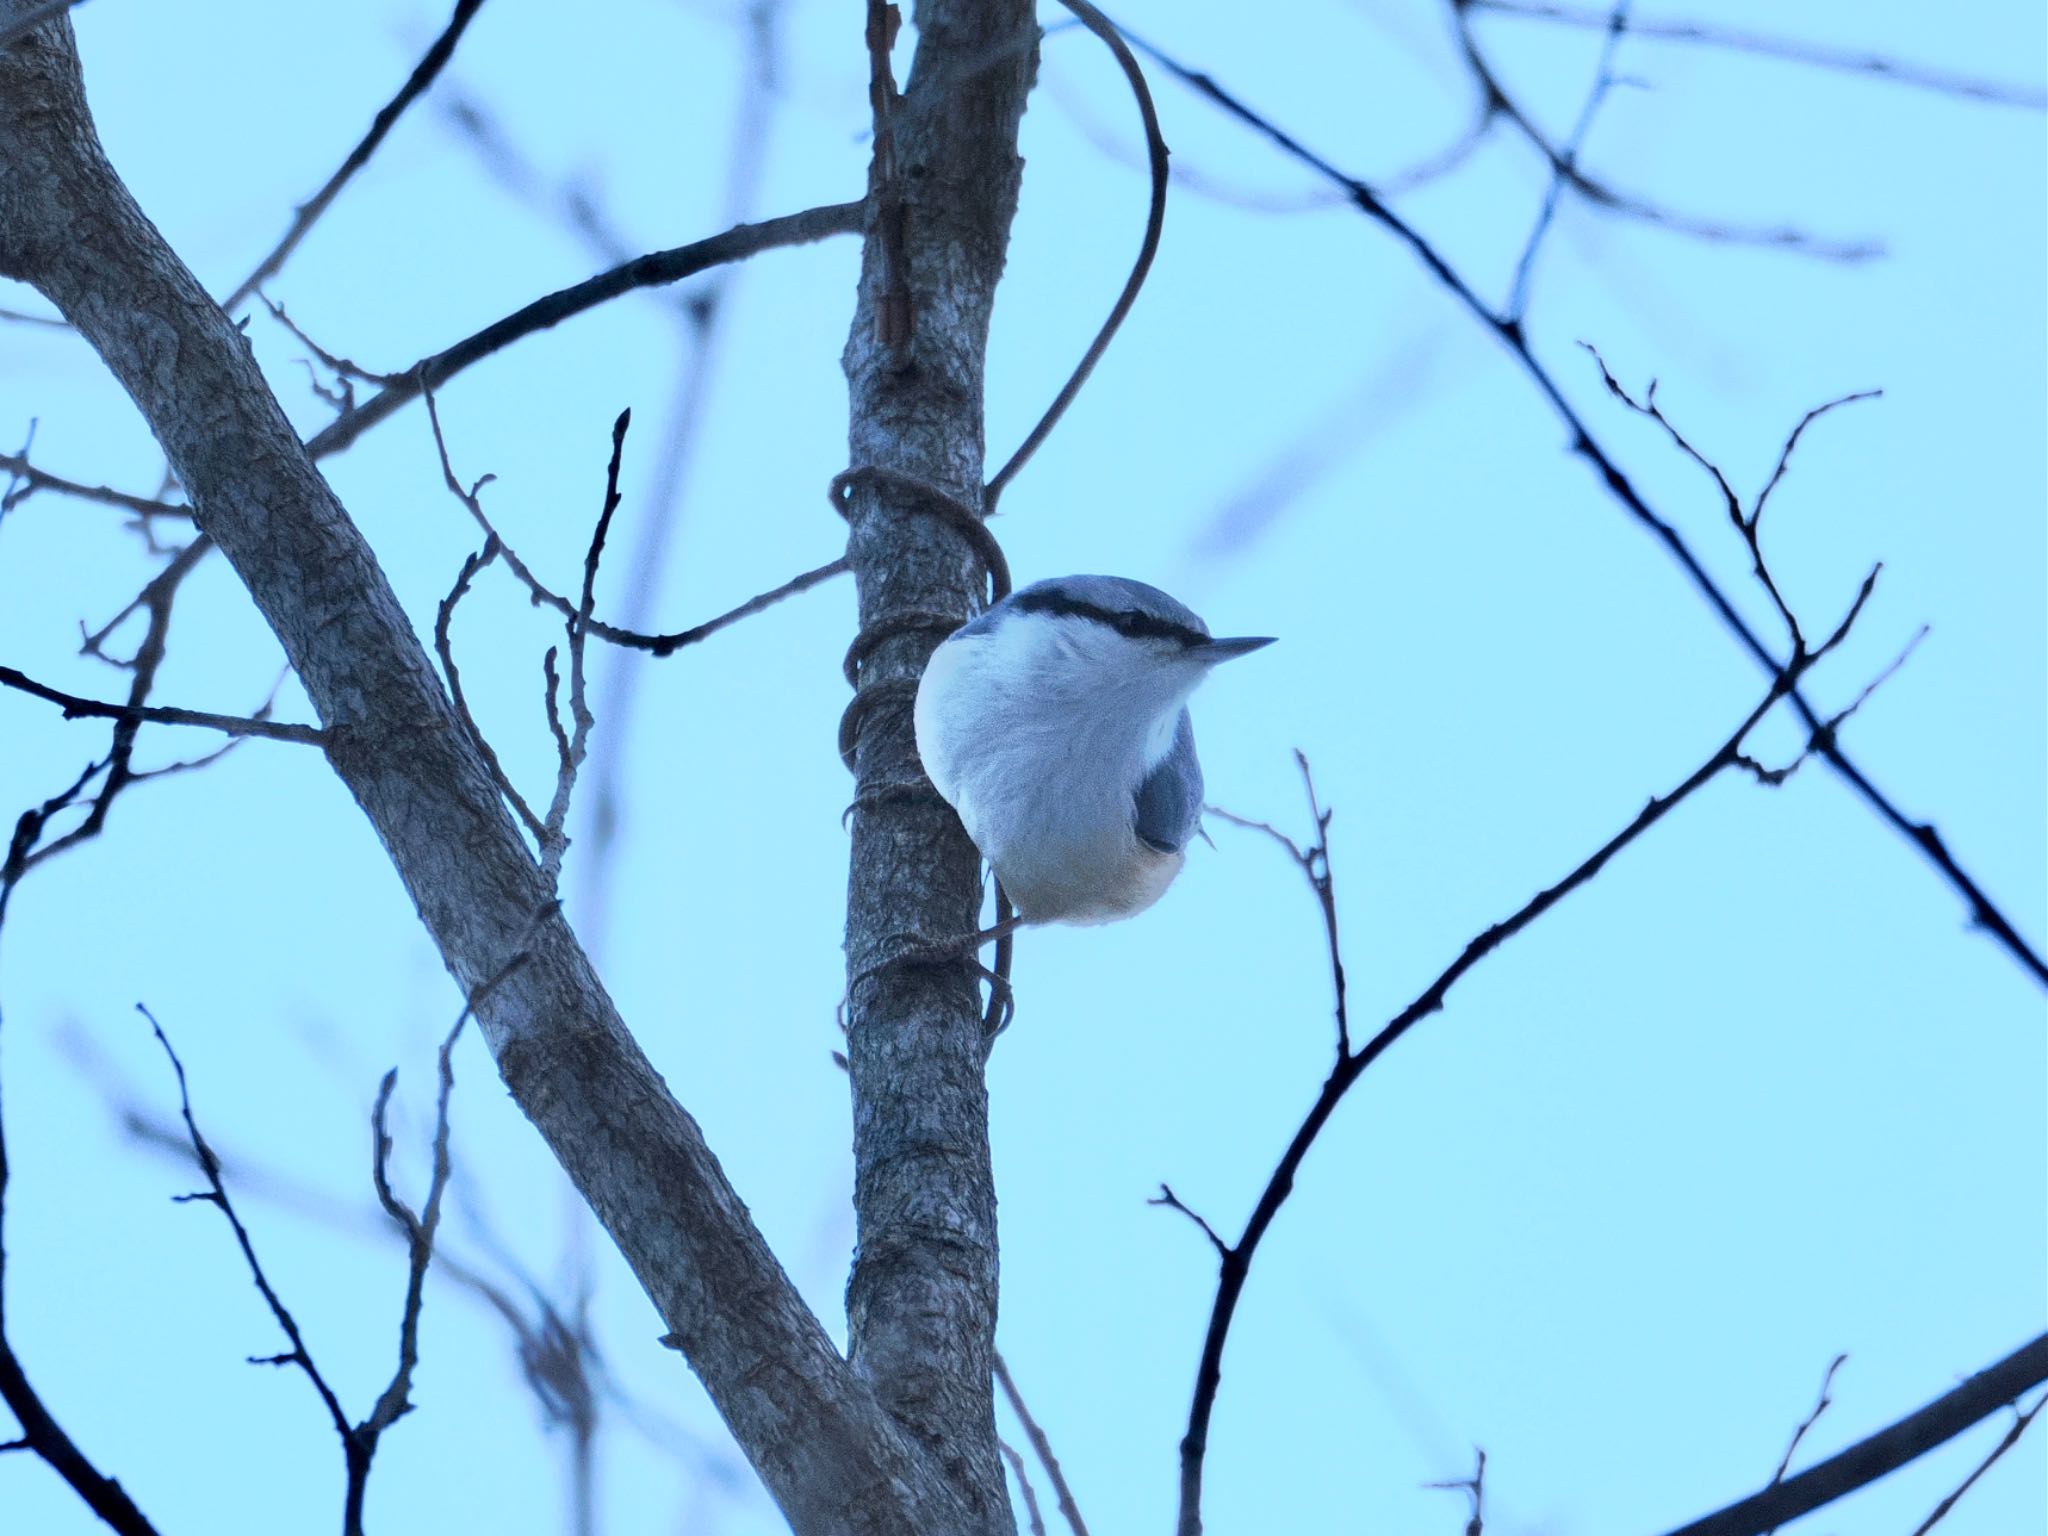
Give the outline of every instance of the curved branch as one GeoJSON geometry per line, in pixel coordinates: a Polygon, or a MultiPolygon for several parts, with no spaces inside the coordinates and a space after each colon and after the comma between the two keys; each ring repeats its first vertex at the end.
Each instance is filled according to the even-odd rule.
{"type": "Polygon", "coordinates": [[[1144,127],[1150,179],[1150,190],[1146,228],[1129,277],[1106,319],[1073,372],[1043,416],[984,489],[983,517],[992,516],[1004,489],[1046,439],[1076,397],[1133,306],[1154,261],[1162,233],[1169,178],[1168,154],[1149,88],[1136,59],[1112,22],[1087,0],[1061,0],[1085,26],[1110,48],[1133,90],[1144,127]]]}

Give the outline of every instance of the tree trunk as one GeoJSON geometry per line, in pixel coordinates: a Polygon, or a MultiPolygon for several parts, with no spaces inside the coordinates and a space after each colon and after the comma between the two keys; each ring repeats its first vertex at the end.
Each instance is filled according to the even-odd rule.
{"type": "Polygon", "coordinates": [[[851,981],[848,1017],[860,1242],[847,1297],[852,1361],[891,1412],[936,1455],[972,1504],[980,1528],[1013,1530],[993,1421],[992,1355],[998,1283],[996,1208],[989,1145],[983,1026],[973,975],[964,965],[863,970],[909,936],[946,940],[978,928],[981,860],[954,815],[924,780],[910,725],[914,683],[936,643],[980,606],[987,573],[969,536],[943,513],[945,500],[978,515],[984,476],[983,379],[988,324],[1021,182],[1017,129],[1036,67],[1037,27],[1028,0],[922,0],[912,75],[900,101],[880,107],[860,297],[844,358],[850,393],[849,560],[859,586],[860,660],[851,745],[857,780],[846,939],[851,981]]]}

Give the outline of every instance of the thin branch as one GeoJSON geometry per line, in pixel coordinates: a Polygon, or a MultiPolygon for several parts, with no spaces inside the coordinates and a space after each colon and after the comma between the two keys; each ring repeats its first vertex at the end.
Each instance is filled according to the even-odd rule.
{"type": "Polygon", "coordinates": [[[1831,1390],[1836,1374],[1848,1357],[1846,1353],[1838,1353],[1826,1369],[1816,1403],[1809,1415],[1796,1428],[1773,1475],[1770,1486],[1776,1486],[1782,1483],[1800,1444],[1832,1403],[1831,1390]]]}
{"type": "Polygon", "coordinates": [[[1767,500],[1784,475],[1792,452],[1810,423],[1839,405],[1882,397],[1882,390],[1857,391],[1809,410],[1786,438],[1772,475],[1751,509],[1746,512],[1727,475],[1695,446],[1666,415],[1656,399],[1657,383],[1653,378],[1640,401],[1620,384],[1596,347],[1582,340],[1579,345],[1594,359],[1608,393],[1631,410],[1659,424],[1671,441],[1713,480],[1732,525],[1743,538],[1752,559],[1752,573],[1767,592],[1786,628],[1796,655],[1806,646],[1796,616],[1770,573],[1760,544],[1760,522],[1767,500]]]}
{"type": "Polygon", "coordinates": [[[1790,226],[1751,227],[1703,219],[1665,207],[1640,196],[1621,192],[1584,172],[1562,148],[1551,141],[1527,110],[1509,93],[1480,48],[1468,16],[1474,0],[1450,0],[1455,33],[1466,62],[1490,107],[1505,116],[1551,166],[1553,175],[1595,207],[1697,239],[1720,243],[1773,247],[1806,256],[1848,263],[1868,260],[1883,254],[1883,246],[1871,240],[1827,240],[1790,226]]]}
{"type": "MultiPolygon", "coordinates": [[[[2048,93],[2036,87],[1966,75],[1878,55],[1832,48],[1802,40],[1689,21],[1631,21],[1628,30],[1636,37],[1711,47],[1778,59],[1825,70],[1872,77],[1882,82],[2001,105],[2038,110],[2048,107],[2048,93]]],[[[1608,17],[1598,9],[1550,3],[1545,0],[1466,0],[1471,6],[1501,14],[1588,28],[1606,27],[1608,17]]]]}
{"type": "Polygon", "coordinates": [[[382,1079],[373,1110],[373,1183],[380,1206],[404,1232],[408,1248],[408,1277],[401,1317],[398,1360],[391,1378],[366,1417],[345,1436],[349,1479],[344,1512],[344,1532],[361,1531],[364,1490],[370,1466],[382,1434],[412,1408],[409,1389],[419,1359],[418,1336],[426,1273],[432,1259],[443,1199],[452,1170],[449,1151],[450,1107],[454,1083],[451,1053],[479,1004],[529,958],[523,949],[468,1000],[443,1040],[438,1053],[439,1082],[428,1194],[417,1215],[392,1189],[387,1166],[392,1143],[386,1128],[387,1107],[398,1077],[394,1067],[382,1079]]]}
{"type": "Polygon", "coordinates": [[[1784,477],[1792,454],[1806,430],[1817,418],[1843,405],[1881,398],[1884,392],[1878,388],[1851,393],[1826,402],[1809,410],[1787,437],[1772,473],[1753,504],[1750,519],[1752,526],[1759,521],[1770,496],[1784,477]]]}
{"type": "Polygon", "coordinates": [[[1976,1482],[2019,1440],[2031,1423],[2048,1403],[2048,1394],[2044,1394],[2028,1409],[2021,1411],[2016,1400],[2011,1406],[2014,1412],[2014,1421],[2003,1438],[1953,1491],[1944,1497],[1926,1519],[1913,1531],[1912,1536],[1925,1536],[1945,1517],[1976,1482]]]}
{"type": "Polygon", "coordinates": [[[1631,0],[1617,0],[1612,9],[1595,70],[1595,76],[1577,118],[1553,165],[1543,201],[1518,261],[1504,317],[1518,325],[1526,315],[1530,285],[1537,256],[1552,223],[1570,172],[1575,171],[1591,124],[1617,79],[1612,70],[1619,42],[1628,25],[1631,0]]]}
{"type": "Polygon", "coordinates": [[[181,1114],[196,1161],[209,1187],[204,1192],[173,1197],[182,1202],[201,1202],[215,1205],[229,1223],[255,1285],[292,1347],[279,1355],[252,1358],[252,1363],[297,1365],[312,1384],[345,1446],[350,1438],[350,1426],[337,1397],[307,1351],[299,1325],[273,1287],[263,1269],[248,1232],[237,1214],[222,1182],[220,1164],[198,1127],[191,1106],[186,1073],[182,1062],[159,1022],[145,1005],[137,1003],[137,1010],[147,1021],[172,1066],[177,1079],[181,1114]]]}
{"type": "Polygon", "coordinates": [[[68,332],[74,329],[68,322],[60,317],[42,315],[0,307],[0,323],[11,324],[68,332]]]}
{"type": "Polygon", "coordinates": [[[2044,1334],[1915,1412],[1806,1471],[1670,1533],[1674,1536],[1755,1536],[1789,1522],[1873,1482],[1935,1448],[2048,1380],[2048,1334],[2044,1334]]]}
{"type": "MultiPolygon", "coordinates": [[[[1652,509],[1609,454],[1598,443],[1553,376],[1535,356],[1522,329],[1494,312],[1416,229],[1398,216],[1369,185],[1344,173],[1223,88],[1211,76],[1183,64],[1125,30],[1127,40],[1213,104],[1345,192],[1358,211],[1390,233],[1413,254],[1435,280],[1503,344],[1569,433],[1573,450],[1586,460],[1630,517],[1663,545],[1710,607],[1762,669],[1773,679],[1783,674],[1784,664],[1759,638],[1675,528],[1652,509]]],[[[1964,900],[1974,921],[2041,985],[2048,988],[2048,961],[2021,935],[1998,906],[1951,853],[1933,824],[1914,821],[1895,805],[1838,746],[1828,746],[1821,754],[1883,821],[1911,842],[1964,900]]],[[[1790,703],[1810,731],[1823,723],[1811,704],[1795,688],[1790,703]]]]}
{"type": "Polygon", "coordinates": [[[221,303],[222,310],[232,311],[280,269],[351,178],[369,161],[403,112],[424,93],[451,58],[457,43],[484,0],[457,0],[450,21],[413,70],[396,95],[377,112],[368,131],[319,190],[297,210],[283,238],[221,303]]]}
{"type": "Polygon", "coordinates": [[[857,233],[862,227],[865,203],[855,202],[824,206],[735,228],[688,245],[645,255],[533,302],[396,374],[398,380],[306,440],[307,451],[316,459],[336,453],[429,388],[439,388],[460,371],[516,342],[636,289],[670,284],[718,265],[741,260],[768,250],[814,242],[834,235],[857,233]]]}
{"type": "MultiPolygon", "coordinates": [[[[452,622],[455,610],[468,591],[475,575],[499,556],[502,547],[493,535],[477,553],[466,558],[449,593],[438,606],[435,633],[436,652],[446,677],[455,711],[502,795],[540,847],[546,834],[544,824],[512,782],[496,752],[470,710],[453,653],[452,622]]],[[[440,436],[438,418],[434,419],[435,432],[449,486],[460,498],[472,500],[474,492],[463,492],[448,465],[445,442],[440,436]]]]}
{"type": "MultiPolygon", "coordinates": [[[[993,1372],[1006,1399],[1026,1434],[1056,1496],[1058,1507],[1074,1536],[1088,1536],[1088,1530],[1046,1434],[1028,1409],[999,1350],[992,1353],[993,1372]]],[[[1044,1527],[1037,1519],[1035,1498],[1029,1501],[1035,1530],[1042,1532],[1044,1527]]],[[[1025,1484],[1020,1460],[1016,1463],[1020,1485],[1025,1484]]]]}
{"type": "Polygon", "coordinates": [[[106,486],[93,486],[48,473],[35,467],[25,452],[20,454],[0,453],[0,470],[14,476],[16,483],[0,501],[0,512],[11,511],[39,490],[131,511],[145,518],[166,517],[189,521],[193,515],[190,507],[122,492],[106,486]]]}
{"type": "Polygon", "coordinates": [[[704,640],[734,624],[848,571],[845,556],[807,571],[708,620],[682,630],[665,634],[649,634],[615,625],[593,615],[578,621],[579,607],[541,581],[520,555],[507,543],[482,508],[477,492],[494,477],[487,476],[465,489],[452,470],[439,423],[436,401],[430,388],[426,393],[426,403],[447,486],[466,508],[516,579],[523,585],[534,603],[549,607],[568,620],[579,622],[590,634],[613,645],[664,657],[704,640]]]}
{"type": "MultiPolygon", "coordinates": [[[[744,259],[767,250],[812,242],[861,229],[863,202],[825,206],[753,224],[744,224],[692,244],[646,255],[533,302],[393,376],[396,381],[334,421],[305,442],[306,452],[315,460],[343,451],[364,433],[428,389],[437,388],[469,366],[526,337],[638,288],[669,284],[715,266],[744,259]]],[[[647,637],[646,648],[663,655],[746,615],[740,611],[676,636],[647,637]]],[[[794,579],[785,590],[798,591],[846,568],[837,562],[794,579]]],[[[212,550],[212,540],[203,533],[186,547],[186,555],[195,558],[212,550]]],[[[613,643],[627,643],[623,632],[594,621],[592,630],[613,643]]],[[[763,596],[772,601],[783,592],[763,596]]]]}
{"type": "Polygon", "coordinates": [[[565,736],[554,706],[553,650],[549,654],[549,719],[558,743],[559,764],[554,795],[546,817],[541,859],[542,874],[551,882],[557,881],[568,842],[566,824],[578,774],[586,757],[594,720],[587,701],[585,657],[598,572],[612,520],[621,500],[618,484],[625,436],[630,424],[631,410],[625,410],[615,419],[604,501],[586,552],[580,601],[566,623],[569,656],[569,701],[573,729],[565,736]]]}
{"type": "MultiPolygon", "coordinates": [[[[1419,1021],[1442,1009],[1449,992],[1466,973],[1576,890],[1594,880],[1613,858],[1716,776],[1740,762],[1748,735],[1796,687],[1803,675],[1845,640],[1874,590],[1876,570],[1863,580],[1844,618],[1819,647],[1796,657],[1718,750],[1666,796],[1651,798],[1632,820],[1560,881],[1539,892],[1512,915],[1474,938],[1421,994],[1358,1050],[1340,1052],[1330,1072],[1268,1180],[1237,1242],[1228,1245],[1211,1233],[1221,1260],[1217,1291],[1205,1337],[1181,1457],[1179,1536],[1200,1536],[1202,1482],[1210,1422],[1221,1379],[1222,1356],[1236,1310],[1261,1241],[1293,1191],[1300,1168],[1336,1108],[1368,1068],[1419,1021]]],[[[1154,1202],[1187,1211],[1163,1186],[1163,1198],[1154,1202]]],[[[1282,834],[1272,833],[1291,848],[1297,847],[1282,834]]]]}
{"type": "MultiPolygon", "coordinates": [[[[173,601],[182,583],[212,546],[204,533],[176,551],[129,602],[97,630],[82,636],[81,654],[93,656],[136,674],[139,682],[159,663],[166,642],[173,601]],[[104,648],[116,630],[138,612],[148,615],[145,635],[132,657],[124,661],[109,656],[104,648]]],[[[139,704],[143,700],[132,692],[130,702],[139,704]]]]}
{"type": "Polygon", "coordinates": [[[1172,1210],[1183,1216],[1197,1227],[1207,1239],[1219,1258],[1227,1262],[1231,1258],[1232,1249],[1207,1220],[1177,1196],[1170,1185],[1162,1182],[1159,1195],[1149,1198],[1147,1204],[1172,1210]]]}
{"type": "Polygon", "coordinates": [[[1351,1048],[1345,968],[1342,956],[1331,866],[1328,831],[1333,814],[1319,802],[1307,756],[1298,749],[1294,753],[1306,794],[1316,839],[1305,847],[1268,823],[1247,819],[1216,806],[1204,806],[1204,810],[1231,824],[1262,833],[1282,846],[1302,871],[1318,901],[1324,925],[1335,997],[1334,1007],[1339,1057],[1348,1055],[1351,1048]]]}
{"type": "Polygon", "coordinates": [[[1471,1478],[1432,1482],[1422,1485],[1427,1490],[1456,1491],[1465,1492],[1470,1502],[1470,1514],[1465,1529],[1465,1536],[1484,1536],[1484,1485],[1487,1457],[1483,1448],[1475,1447],[1476,1469],[1471,1478]]]}
{"type": "MultiPolygon", "coordinates": [[[[1035,1490],[1030,1480],[1027,1464],[1021,1454],[1010,1443],[998,1436],[998,1448],[1009,1465],[1025,1506],[1027,1529],[1031,1536],[1047,1536],[1047,1530],[1035,1490]]],[[[11,1449],[12,1445],[0,1445],[0,1451],[11,1449]]]]}
{"type": "Polygon", "coordinates": [[[1083,25],[1109,47],[1131,86],[1144,127],[1150,182],[1146,227],[1130,273],[1112,309],[1073,372],[1043,416],[984,489],[983,517],[993,515],[1002,492],[1047,438],[1076,397],[1133,306],[1154,261],[1162,233],[1168,185],[1168,152],[1148,85],[1134,55],[1112,22],[1088,0],[1061,0],[1083,25]]]}
{"type": "Polygon", "coordinates": [[[0,863],[0,924],[4,924],[8,903],[19,881],[47,850],[38,850],[42,833],[54,816],[76,804],[90,782],[113,764],[111,755],[88,764],[69,786],[23,813],[17,820],[4,863],[0,863]]]}
{"type": "Polygon", "coordinates": [[[236,736],[250,736],[324,747],[326,734],[316,727],[251,717],[225,715],[177,707],[118,704],[75,696],[36,681],[13,667],[0,666],[0,684],[60,706],[65,719],[100,718],[126,722],[142,722],[212,729],[236,736]]]}

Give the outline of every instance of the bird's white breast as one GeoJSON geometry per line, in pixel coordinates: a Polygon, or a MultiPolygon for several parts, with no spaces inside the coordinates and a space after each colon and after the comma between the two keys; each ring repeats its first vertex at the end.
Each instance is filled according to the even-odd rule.
{"type": "Polygon", "coordinates": [[[1034,921],[1100,923],[1133,914],[1157,901],[1184,863],[1181,853],[1161,854],[1136,838],[1134,793],[1139,782],[1170,746],[1179,704],[1159,718],[1156,708],[1139,709],[1093,674],[1090,657],[1077,653],[1067,626],[1010,621],[999,631],[951,637],[933,652],[913,709],[916,742],[927,773],[996,872],[1021,914],[1034,921]]]}

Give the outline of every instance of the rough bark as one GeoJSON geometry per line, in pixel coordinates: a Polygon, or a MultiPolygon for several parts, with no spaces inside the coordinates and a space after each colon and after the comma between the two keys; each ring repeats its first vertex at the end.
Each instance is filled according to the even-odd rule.
{"type": "Polygon", "coordinates": [[[847,944],[852,985],[848,1016],[860,1243],[847,1295],[852,1359],[887,1407],[939,1456],[988,1528],[1012,1529],[993,1421],[992,1354],[998,1278],[995,1194],[989,1153],[982,1019],[971,974],[964,966],[866,968],[909,934],[942,939],[974,932],[980,903],[980,861],[951,810],[923,782],[911,729],[911,686],[940,637],[978,608],[986,574],[970,538],[937,510],[922,484],[978,511],[984,478],[983,374],[989,318],[1022,175],[1016,133],[1036,67],[1036,24],[1028,0],[925,0],[916,7],[917,46],[906,91],[877,132],[878,162],[859,301],[844,359],[850,390],[850,466],[886,472],[850,481],[848,557],[857,581],[862,634],[847,944]],[[891,338],[877,330],[899,322],[907,307],[908,337],[891,338]]]}
{"type": "MultiPolygon", "coordinates": [[[[477,1017],[506,1083],[619,1246],[773,1495],[798,1532],[858,1536],[969,1531],[958,1496],[888,1416],[803,1304],[688,1117],[630,1037],[556,906],[373,556],[283,416],[239,333],[136,206],[103,155],[88,114],[70,24],[60,17],[0,53],[0,272],[37,286],[91,342],[143,412],[192,499],[197,525],[221,547],[277,634],[332,738],[329,758],[383,841],[452,975],[472,995],[519,954],[526,958],[482,998],[477,1017]]],[[[22,14],[25,0],[0,0],[0,25],[22,14]]]]}

